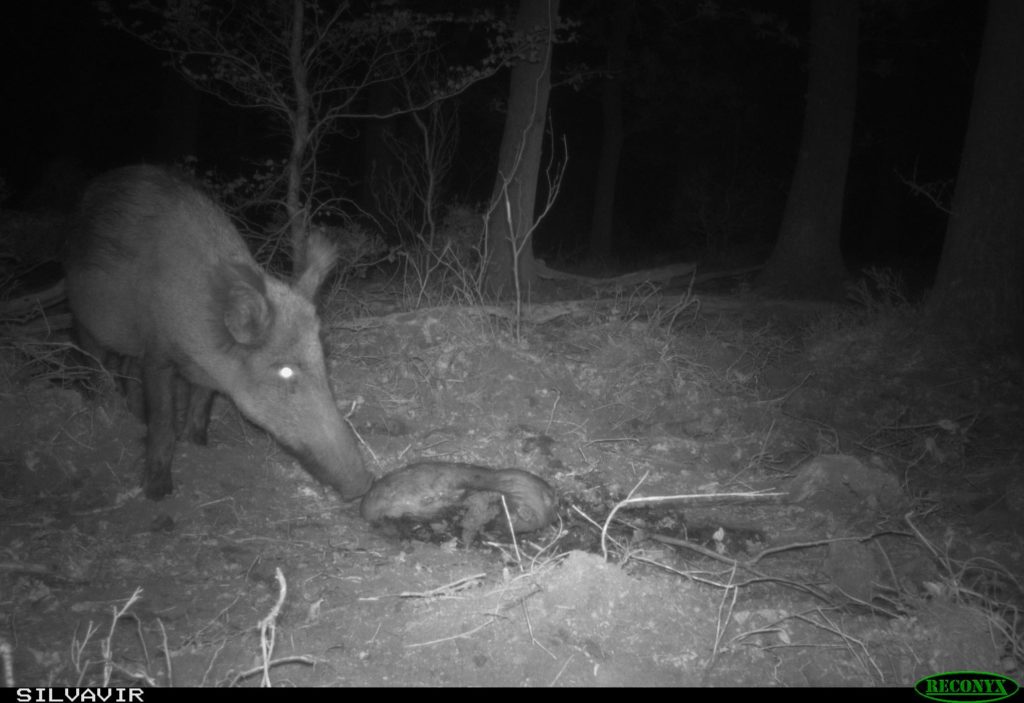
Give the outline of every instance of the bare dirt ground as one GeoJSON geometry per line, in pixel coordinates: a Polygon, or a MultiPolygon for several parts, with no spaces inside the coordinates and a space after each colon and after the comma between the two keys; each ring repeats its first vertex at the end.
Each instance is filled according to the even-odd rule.
{"type": "Polygon", "coordinates": [[[353,315],[327,314],[329,353],[339,402],[362,399],[351,418],[370,467],[378,476],[423,459],[526,469],[552,484],[561,500],[558,523],[513,541],[497,527],[464,544],[458,530],[440,520],[413,531],[370,526],[359,517],[358,503],[342,504],[224,401],[216,405],[209,447],[177,446],[174,497],[152,504],[137,488],[145,429],[109,389],[93,399],[44,377],[22,351],[6,348],[0,410],[0,637],[10,648],[3,675],[18,686],[91,684],[177,686],[469,686],[909,685],[924,675],[949,670],[991,670],[1021,679],[1018,624],[1024,498],[1021,366],[1009,359],[967,360],[913,332],[913,310],[896,307],[805,310],[730,297],[684,308],[650,292],[592,299],[513,334],[508,321],[471,308],[447,307],[392,314],[385,298],[353,315]],[[616,505],[625,498],[684,497],[616,505]]]}

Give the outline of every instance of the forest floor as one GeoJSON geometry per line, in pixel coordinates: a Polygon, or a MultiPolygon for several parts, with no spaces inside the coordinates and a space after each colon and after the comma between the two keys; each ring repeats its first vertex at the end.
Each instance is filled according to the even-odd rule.
{"type": "Polygon", "coordinates": [[[14,685],[386,686],[907,686],[934,672],[979,669],[1021,679],[1021,641],[1014,614],[1023,603],[1024,385],[1019,361],[967,358],[915,331],[913,308],[885,303],[814,309],[737,295],[689,297],[651,289],[599,296],[552,289],[544,299],[577,301],[530,317],[516,333],[508,318],[453,304],[400,313],[386,287],[352,289],[360,309],[336,299],[324,318],[338,403],[360,400],[350,418],[371,470],[379,476],[420,460],[525,469],[548,481],[561,499],[557,522],[513,541],[499,528],[483,531],[468,545],[454,526],[440,520],[411,533],[368,525],[357,508],[320,487],[271,439],[242,420],[229,402],[216,403],[209,447],[177,445],[174,496],[153,504],[138,491],[144,429],[112,390],[92,400],[42,374],[22,350],[4,347],[0,409],[0,633],[12,656],[0,665],[14,685]]]}

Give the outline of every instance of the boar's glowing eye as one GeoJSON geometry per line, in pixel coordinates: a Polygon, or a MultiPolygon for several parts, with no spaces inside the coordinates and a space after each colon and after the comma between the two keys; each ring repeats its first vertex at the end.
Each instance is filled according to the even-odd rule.
{"type": "Polygon", "coordinates": [[[285,365],[277,369],[277,374],[280,378],[284,380],[288,380],[294,377],[295,373],[294,369],[290,366],[285,365]]]}

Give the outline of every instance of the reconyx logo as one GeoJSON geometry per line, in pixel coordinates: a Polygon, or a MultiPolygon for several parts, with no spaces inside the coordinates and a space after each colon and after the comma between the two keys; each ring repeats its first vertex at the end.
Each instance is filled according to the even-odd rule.
{"type": "Polygon", "coordinates": [[[1013,679],[994,673],[967,671],[957,671],[935,674],[924,678],[915,683],[915,690],[925,698],[945,703],[984,703],[1006,699],[1017,693],[1019,686],[1013,679]]]}

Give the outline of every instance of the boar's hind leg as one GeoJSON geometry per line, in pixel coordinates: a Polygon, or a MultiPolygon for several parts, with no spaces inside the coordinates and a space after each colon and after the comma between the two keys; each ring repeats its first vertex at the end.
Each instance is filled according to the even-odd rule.
{"type": "MultiPolygon", "coordinates": [[[[144,398],[139,378],[139,364],[135,358],[105,350],[93,336],[79,324],[76,328],[76,336],[79,347],[85,352],[88,366],[105,375],[118,385],[125,396],[128,409],[140,420],[145,420],[144,398]]],[[[89,384],[84,389],[88,396],[95,396],[99,394],[98,386],[89,384]]]]}
{"type": "Polygon", "coordinates": [[[87,358],[86,362],[89,367],[98,369],[102,367],[103,363],[106,359],[106,352],[97,340],[80,324],[75,324],[75,335],[79,348],[85,353],[87,358]]]}
{"type": "Polygon", "coordinates": [[[196,385],[192,385],[188,397],[188,403],[182,437],[193,444],[204,446],[208,443],[208,427],[214,392],[210,389],[196,385]]]}
{"type": "Polygon", "coordinates": [[[108,379],[112,381],[116,378],[119,361],[119,357],[115,354],[106,351],[94,337],[83,326],[75,324],[75,337],[79,348],[84,354],[85,367],[96,373],[82,382],[81,389],[87,397],[95,399],[102,395],[108,379]]]}
{"type": "Polygon", "coordinates": [[[124,395],[128,409],[138,419],[145,421],[146,417],[144,396],[139,372],[140,366],[137,359],[127,356],[123,356],[118,359],[119,379],[122,391],[124,395]]]}
{"type": "Polygon", "coordinates": [[[143,361],[142,376],[147,416],[146,460],[142,485],[146,497],[153,500],[158,500],[171,493],[173,489],[171,470],[175,442],[174,421],[174,388],[175,368],[163,361],[149,359],[143,361]]]}

